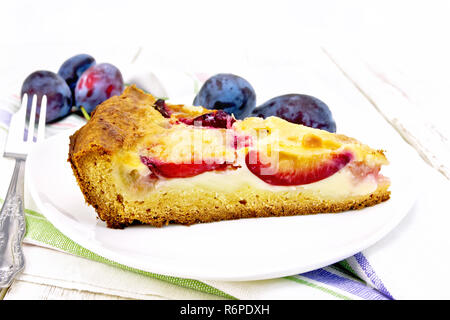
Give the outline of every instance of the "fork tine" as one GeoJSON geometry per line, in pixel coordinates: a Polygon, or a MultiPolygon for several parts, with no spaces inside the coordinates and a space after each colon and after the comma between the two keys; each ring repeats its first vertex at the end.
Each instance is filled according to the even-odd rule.
{"type": "Polygon", "coordinates": [[[18,111],[16,112],[23,112],[21,113],[25,112],[26,114],[26,111],[28,103],[28,94],[26,93],[25,92],[22,98],[21,105],[18,111]]]}
{"type": "Polygon", "coordinates": [[[15,127],[15,131],[14,134],[16,137],[20,137],[20,141],[24,141],[25,136],[25,132],[26,112],[27,108],[29,99],[28,100],[28,95],[25,93],[22,98],[21,106],[20,107],[18,111],[14,114],[12,118],[11,117],[10,130],[15,127]]]}
{"type": "Polygon", "coordinates": [[[37,141],[41,141],[41,140],[45,139],[45,132],[46,118],[47,100],[47,96],[45,95],[43,95],[41,102],[40,111],[40,115],[38,125],[37,141]]]}
{"type": "Polygon", "coordinates": [[[29,121],[28,130],[28,134],[26,142],[31,143],[33,142],[34,135],[35,119],[36,110],[37,100],[37,95],[33,95],[32,105],[31,108],[29,121]]]}

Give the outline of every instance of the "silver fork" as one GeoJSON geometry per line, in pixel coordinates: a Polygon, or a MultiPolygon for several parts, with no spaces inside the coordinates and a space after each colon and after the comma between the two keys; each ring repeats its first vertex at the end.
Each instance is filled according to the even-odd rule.
{"type": "MultiPolygon", "coordinates": [[[[37,104],[37,95],[33,96],[30,115],[28,125],[28,132],[25,138],[26,118],[28,97],[25,93],[23,97],[20,109],[12,116],[4,153],[4,157],[15,159],[15,166],[9,187],[0,214],[0,287],[7,287],[15,277],[24,267],[24,258],[22,248],[22,241],[26,230],[26,226],[24,212],[24,168],[27,155],[34,142],[35,124],[37,104]]],[[[47,103],[47,97],[44,95],[41,100],[41,105],[36,142],[45,139],[45,123],[47,103]]]]}

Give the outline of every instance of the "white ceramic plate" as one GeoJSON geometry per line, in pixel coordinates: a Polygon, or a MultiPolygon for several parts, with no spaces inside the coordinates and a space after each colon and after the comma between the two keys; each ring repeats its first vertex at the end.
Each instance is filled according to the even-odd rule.
{"type": "Polygon", "coordinates": [[[172,225],[161,228],[146,226],[132,226],[122,230],[108,229],[102,221],[98,219],[94,209],[86,204],[67,161],[70,132],[54,136],[35,146],[27,161],[26,178],[30,192],[39,209],[57,229],[82,246],[104,257],[128,266],[155,273],[189,278],[209,280],[252,280],[272,278],[306,272],[344,259],[370,246],[391,231],[408,212],[415,200],[415,187],[408,169],[400,160],[390,153],[391,164],[384,173],[392,179],[392,199],[379,205],[361,210],[332,215],[326,214],[303,216],[245,219],[187,226],[172,225]]]}

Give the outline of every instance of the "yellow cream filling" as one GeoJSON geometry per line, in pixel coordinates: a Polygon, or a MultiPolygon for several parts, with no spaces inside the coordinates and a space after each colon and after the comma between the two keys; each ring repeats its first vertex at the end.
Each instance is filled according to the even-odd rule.
{"type": "Polygon", "coordinates": [[[347,168],[342,169],[333,175],[320,181],[304,185],[292,186],[276,186],[266,183],[249,171],[241,156],[239,158],[240,168],[233,170],[205,172],[196,176],[184,178],[172,178],[168,179],[160,177],[154,180],[149,179],[150,171],[147,166],[143,164],[137,154],[128,153],[123,155],[118,158],[112,174],[118,191],[127,195],[127,198],[134,200],[142,200],[150,196],[152,192],[156,190],[160,191],[174,188],[190,190],[195,189],[214,190],[218,192],[232,192],[244,188],[250,188],[264,190],[269,190],[275,192],[283,191],[302,192],[312,192],[326,198],[332,199],[346,197],[366,195],[375,191],[378,185],[377,179],[373,175],[369,175],[363,179],[355,178],[351,171],[347,168]]]}

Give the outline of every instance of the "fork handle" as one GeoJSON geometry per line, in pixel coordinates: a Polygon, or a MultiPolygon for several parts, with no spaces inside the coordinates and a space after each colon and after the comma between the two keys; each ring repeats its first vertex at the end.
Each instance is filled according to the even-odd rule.
{"type": "Polygon", "coordinates": [[[16,159],[15,167],[8,190],[7,194],[0,213],[0,287],[7,287],[18,273],[24,268],[24,258],[22,248],[22,241],[25,234],[26,226],[24,212],[24,173],[25,161],[21,159],[16,159]]]}

